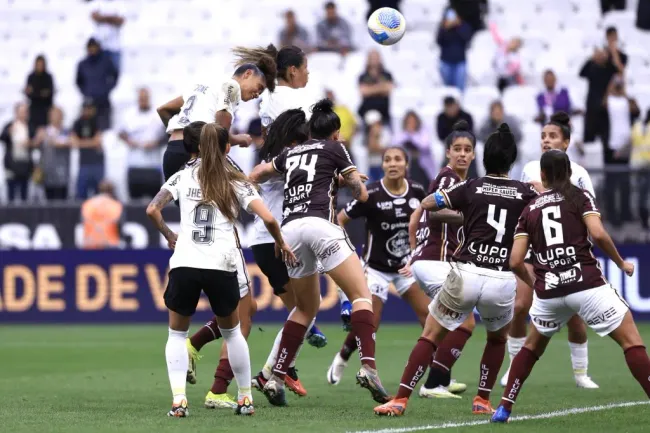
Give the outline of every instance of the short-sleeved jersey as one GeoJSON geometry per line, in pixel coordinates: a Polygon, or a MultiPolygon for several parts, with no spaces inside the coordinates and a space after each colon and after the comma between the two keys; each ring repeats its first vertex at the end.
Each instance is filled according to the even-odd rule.
{"type": "Polygon", "coordinates": [[[179,113],[173,116],[168,123],[167,133],[171,133],[175,130],[181,129],[195,121],[203,121],[207,123],[211,123],[215,122],[217,112],[225,110],[233,116],[238,105],[241,99],[241,89],[238,82],[230,78],[216,85],[201,84],[197,84],[188,91],[183,94],[184,103],[179,113]]]}
{"type": "MultiPolygon", "coordinates": [[[[571,162],[571,169],[572,173],[571,178],[571,183],[581,189],[587,190],[589,192],[595,197],[594,187],[588,172],[580,165],[574,162],[571,162]]],[[[525,183],[536,181],[541,181],[541,169],[539,160],[531,161],[525,165],[522,174],[521,181],[525,183]]]]}
{"type": "MultiPolygon", "coordinates": [[[[198,164],[182,170],[173,175],[162,187],[171,193],[174,200],[179,200],[181,214],[179,231],[175,249],[170,261],[170,269],[181,267],[188,267],[202,269],[214,269],[228,271],[232,271],[236,260],[239,256],[236,250],[239,246],[233,223],[224,217],[217,207],[200,203],[202,195],[199,183],[197,178],[198,164]]],[[[239,203],[242,209],[247,210],[252,201],[260,198],[254,187],[248,183],[237,182],[234,186],[239,203]]]]}
{"type": "Polygon", "coordinates": [[[450,188],[441,191],[448,208],[463,212],[464,218],[463,230],[466,237],[453,256],[454,261],[470,263],[485,268],[503,271],[509,271],[509,259],[515,231],[519,217],[528,203],[538,195],[531,185],[507,178],[486,176],[462,182],[450,188]]]}
{"type": "Polygon", "coordinates": [[[336,223],[335,200],[338,187],[338,175],[347,173],[356,169],[346,148],[342,143],[334,141],[309,140],[303,144],[286,149],[279,155],[272,160],[273,169],[284,175],[283,225],[297,218],[310,217],[317,217],[326,219],[332,223],[336,223]]]}
{"type": "Polygon", "coordinates": [[[347,205],[344,211],[348,217],[353,219],[364,217],[366,221],[367,240],[364,246],[363,256],[365,263],[373,269],[383,272],[397,272],[405,263],[410,253],[408,227],[411,214],[419,205],[426,195],[423,186],[418,183],[405,179],[407,185],[404,193],[398,196],[389,192],[384,185],[383,180],[367,185],[369,197],[365,203],[354,199],[347,205]]]}
{"type": "MultiPolygon", "coordinates": [[[[412,263],[421,260],[446,261],[450,259],[458,246],[462,235],[462,225],[442,223],[438,221],[432,221],[429,217],[429,211],[424,211],[418,225],[416,236],[418,248],[412,259],[412,263]]],[[[443,189],[449,188],[462,181],[455,171],[448,166],[441,170],[436,178],[432,182],[429,188],[429,194],[432,194],[443,189]]]]}
{"type": "Polygon", "coordinates": [[[272,94],[267,89],[262,93],[261,98],[259,113],[262,125],[266,128],[282,113],[290,109],[301,109],[305,112],[307,121],[311,116],[311,106],[318,101],[304,88],[296,89],[286,86],[277,86],[272,94]]]}
{"type": "Polygon", "coordinates": [[[569,294],[602,286],[606,283],[597,260],[592,252],[592,246],[583,218],[594,215],[600,216],[593,197],[588,191],[584,190],[574,199],[568,202],[563,195],[551,190],[540,195],[527,206],[520,217],[514,238],[527,237],[534,256],[535,283],[534,288],[539,298],[545,299],[565,296],[569,294]]]}

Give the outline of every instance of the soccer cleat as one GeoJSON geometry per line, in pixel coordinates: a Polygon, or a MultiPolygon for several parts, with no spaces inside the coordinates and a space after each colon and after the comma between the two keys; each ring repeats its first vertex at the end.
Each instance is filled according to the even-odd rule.
{"type": "Polygon", "coordinates": [[[504,375],[502,377],[500,381],[500,385],[503,387],[505,387],[507,386],[508,378],[510,371],[509,367],[508,369],[504,375]]]}
{"type": "Polygon", "coordinates": [[[285,379],[285,384],[289,390],[301,397],[308,395],[306,390],[301,383],[297,375],[297,370],[293,367],[289,367],[286,374],[285,379]]]}
{"type": "Polygon", "coordinates": [[[389,401],[390,397],[381,383],[380,379],[376,370],[371,368],[364,364],[358,372],[356,376],[357,383],[363,388],[368,389],[372,396],[373,400],[379,403],[385,403],[389,401]]]}
{"type": "Polygon", "coordinates": [[[252,401],[248,397],[244,397],[244,398],[239,400],[236,404],[235,413],[237,415],[245,415],[249,416],[254,414],[255,412],[252,401]]]}
{"type": "Polygon", "coordinates": [[[506,410],[503,406],[499,406],[496,411],[492,416],[490,421],[493,423],[507,423],[509,422],[509,418],[511,414],[511,411],[506,410]]]}
{"type": "Polygon", "coordinates": [[[327,338],[318,327],[314,325],[311,329],[309,335],[307,336],[307,340],[310,345],[317,348],[324,348],[327,344],[327,338]]]}
{"type": "Polygon", "coordinates": [[[192,346],[190,338],[186,338],[186,344],[187,348],[189,361],[187,374],[186,381],[191,384],[196,384],[197,380],[196,369],[197,361],[201,359],[201,356],[197,350],[192,346]]]}
{"type": "Polygon", "coordinates": [[[252,383],[253,387],[262,392],[264,387],[267,382],[267,379],[265,379],[263,374],[264,373],[260,372],[252,379],[252,383]]]}
{"type": "Polygon", "coordinates": [[[432,389],[425,388],[424,385],[420,387],[419,396],[425,398],[431,398],[454,399],[461,399],[461,397],[451,392],[448,388],[441,385],[436,387],[432,389]]]}
{"type": "Polygon", "coordinates": [[[491,414],[495,413],[495,411],[491,405],[490,401],[482,398],[478,396],[475,396],[473,401],[472,408],[472,413],[476,415],[491,414]]]}
{"type": "Polygon", "coordinates": [[[340,356],[340,353],[337,353],[328,370],[327,375],[327,381],[332,385],[338,385],[338,384],[342,378],[344,371],[347,366],[347,362],[340,356]]]}
{"type": "Polygon", "coordinates": [[[189,411],[188,407],[187,402],[186,400],[182,400],[181,403],[172,405],[172,409],[166,414],[170,417],[175,417],[180,418],[189,416],[189,411]]]}
{"type": "Polygon", "coordinates": [[[381,405],[374,408],[374,414],[381,416],[388,416],[393,417],[402,416],[405,412],[408,400],[407,398],[401,398],[399,399],[393,399],[386,403],[381,405]]]}
{"type": "Polygon", "coordinates": [[[271,376],[271,378],[267,381],[262,390],[263,393],[271,404],[275,406],[286,406],[287,404],[284,386],[284,383],[275,376],[271,376]]]}
{"type": "Polygon", "coordinates": [[[450,382],[449,386],[447,387],[448,391],[454,394],[460,394],[466,391],[467,387],[467,385],[463,383],[460,383],[453,379],[450,382]]]}
{"type": "Polygon", "coordinates": [[[349,301],[344,301],[341,305],[341,310],[340,314],[344,331],[348,332],[351,331],[351,320],[352,306],[349,301]]]}
{"type": "Polygon", "coordinates": [[[574,377],[578,388],[589,389],[598,389],[599,387],[589,376],[585,375],[575,375],[574,377]]]}
{"type": "Polygon", "coordinates": [[[237,407],[237,402],[233,397],[226,393],[220,394],[216,394],[210,391],[205,398],[204,406],[207,408],[212,409],[218,408],[233,409],[237,407]]]}

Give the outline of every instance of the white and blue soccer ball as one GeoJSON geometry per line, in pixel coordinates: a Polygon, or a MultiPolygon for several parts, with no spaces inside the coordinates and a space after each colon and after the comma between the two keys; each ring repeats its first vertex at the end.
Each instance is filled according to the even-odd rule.
{"type": "Polygon", "coordinates": [[[379,44],[387,46],[392,45],[401,40],[405,33],[406,29],[406,22],[404,16],[398,11],[392,8],[384,7],[374,11],[368,20],[368,31],[373,40],[379,44]]]}

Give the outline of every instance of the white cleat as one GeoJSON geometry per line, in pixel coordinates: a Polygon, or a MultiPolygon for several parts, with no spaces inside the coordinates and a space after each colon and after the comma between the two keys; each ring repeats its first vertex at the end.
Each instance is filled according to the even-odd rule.
{"type": "Polygon", "coordinates": [[[505,387],[507,386],[508,378],[510,370],[510,367],[502,377],[500,381],[500,385],[503,387],[505,387]]]}
{"type": "Polygon", "coordinates": [[[328,370],[327,375],[327,380],[329,384],[334,385],[338,385],[338,384],[342,378],[344,371],[347,366],[347,362],[337,353],[333,361],[328,370]]]}
{"type": "Polygon", "coordinates": [[[599,387],[589,376],[585,375],[576,375],[574,377],[578,388],[591,389],[598,389],[599,387]]]}
{"type": "Polygon", "coordinates": [[[441,385],[433,389],[427,389],[424,385],[420,387],[419,396],[423,398],[432,398],[455,399],[461,399],[462,397],[453,393],[449,391],[447,387],[441,386],[441,385]]]}

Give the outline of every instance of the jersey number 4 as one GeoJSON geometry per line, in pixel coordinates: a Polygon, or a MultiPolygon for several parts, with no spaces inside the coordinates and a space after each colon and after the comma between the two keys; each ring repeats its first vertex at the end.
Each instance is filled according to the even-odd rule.
{"type": "Polygon", "coordinates": [[[502,208],[499,213],[499,218],[495,220],[495,215],[497,210],[495,205],[490,204],[488,210],[487,223],[495,229],[497,233],[496,234],[495,240],[497,243],[501,243],[506,232],[507,210],[502,208]]]}
{"type": "Polygon", "coordinates": [[[287,168],[286,173],[286,177],[285,188],[288,188],[289,183],[291,179],[292,174],[297,168],[306,172],[307,174],[307,183],[313,182],[316,172],[316,166],[318,155],[312,155],[304,154],[302,155],[298,155],[287,158],[286,163],[287,168]],[[306,160],[311,156],[308,163],[306,160]]]}

